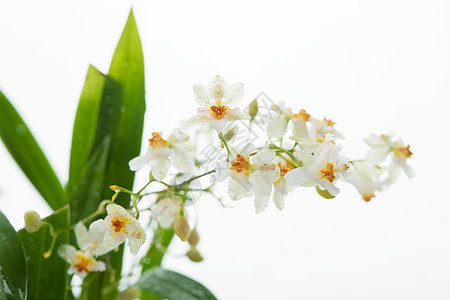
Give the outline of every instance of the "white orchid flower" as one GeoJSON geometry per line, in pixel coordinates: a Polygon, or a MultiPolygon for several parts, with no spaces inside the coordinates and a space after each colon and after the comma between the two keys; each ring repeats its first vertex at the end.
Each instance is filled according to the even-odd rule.
{"type": "Polygon", "coordinates": [[[82,222],[78,222],[74,227],[74,231],[78,246],[84,251],[95,256],[100,256],[110,252],[113,248],[109,247],[105,247],[103,241],[104,236],[104,232],[97,232],[90,230],[88,231],[84,224],[82,222]]]}
{"type": "Polygon", "coordinates": [[[375,195],[375,191],[381,191],[385,182],[381,178],[384,170],[382,168],[378,167],[373,164],[366,161],[356,161],[352,163],[350,176],[344,180],[355,186],[358,191],[366,202],[369,202],[375,195]]]}
{"type": "Polygon", "coordinates": [[[133,159],[129,162],[129,166],[132,171],[137,171],[146,165],[150,165],[152,174],[155,179],[162,181],[167,174],[171,163],[178,170],[183,173],[191,173],[194,169],[193,152],[193,148],[188,144],[189,136],[179,129],[175,129],[173,133],[170,135],[168,140],[163,139],[160,132],[153,132],[152,137],[149,141],[148,149],[146,153],[133,159]]]}
{"type": "Polygon", "coordinates": [[[254,152],[254,148],[251,144],[241,149],[235,148],[231,148],[230,162],[220,162],[217,164],[216,171],[212,178],[213,181],[222,181],[230,177],[228,188],[229,197],[233,200],[238,200],[244,197],[255,196],[255,208],[257,213],[262,212],[267,206],[272,190],[272,183],[278,180],[280,173],[279,167],[273,161],[276,155],[274,150],[266,149],[261,150],[251,157],[249,156],[254,152]]]}
{"type": "Polygon", "coordinates": [[[392,135],[383,134],[379,136],[373,134],[365,139],[363,141],[371,147],[366,156],[366,160],[374,164],[380,164],[384,162],[391,153],[392,155],[392,159],[388,169],[388,182],[391,184],[397,180],[402,170],[404,171],[406,175],[410,178],[414,176],[414,170],[407,164],[407,160],[414,154],[410,150],[410,145],[404,146],[402,140],[392,141],[392,135]]]}
{"type": "Polygon", "coordinates": [[[104,237],[103,242],[105,248],[114,248],[122,244],[127,238],[130,251],[131,253],[135,255],[145,241],[146,235],[139,222],[131,215],[130,215],[126,209],[119,205],[114,204],[110,204],[106,207],[107,213],[105,220],[97,220],[90,225],[90,230],[97,232],[104,232],[104,237]]]}
{"type": "Polygon", "coordinates": [[[281,138],[286,133],[289,121],[292,121],[294,135],[302,136],[307,134],[307,122],[310,121],[310,115],[303,109],[296,114],[293,113],[292,109],[284,105],[284,102],[281,102],[276,105],[272,105],[271,109],[275,112],[275,116],[271,116],[267,118],[267,133],[269,137],[276,138],[281,138]]]}
{"type": "Polygon", "coordinates": [[[239,119],[250,119],[250,115],[241,112],[239,108],[232,108],[228,107],[238,104],[242,99],[244,91],[244,85],[241,83],[237,83],[229,87],[225,79],[217,74],[211,81],[208,87],[201,84],[196,84],[194,87],[194,96],[201,107],[198,110],[198,114],[194,117],[190,119],[190,123],[204,122],[208,122],[215,128],[217,132],[221,132],[227,123],[228,122],[239,119]]]}
{"type": "Polygon", "coordinates": [[[98,261],[88,252],[80,250],[78,250],[74,247],[70,245],[65,244],[60,246],[58,250],[58,255],[71,265],[68,271],[69,274],[76,274],[82,278],[84,278],[88,273],[98,271],[96,272],[101,272],[106,270],[106,266],[104,262],[98,261]]]}
{"type": "Polygon", "coordinates": [[[288,172],[285,176],[287,183],[292,186],[319,186],[328,191],[331,195],[335,196],[339,193],[339,189],[334,184],[337,179],[348,169],[347,160],[339,155],[338,148],[332,143],[323,143],[321,145],[316,153],[310,154],[300,150],[295,154],[299,160],[303,161],[304,167],[298,167],[288,172]]]}
{"type": "Polygon", "coordinates": [[[152,211],[152,217],[156,218],[159,224],[162,228],[168,228],[172,225],[174,221],[176,216],[180,213],[180,206],[176,205],[173,200],[169,198],[165,198],[160,200],[155,204],[155,205],[152,211]]]}

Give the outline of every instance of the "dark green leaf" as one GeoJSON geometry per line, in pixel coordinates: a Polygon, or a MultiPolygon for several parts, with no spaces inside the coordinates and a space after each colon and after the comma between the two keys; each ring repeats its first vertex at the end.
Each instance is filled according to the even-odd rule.
{"type": "MultiPolygon", "coordinates": [[[[145,88],[143,55],[139,36],[133,13],[131,12],[113,57],[108,77],[120,85],[113,85],[114,89],[120,86],[120,90],[109,92],[106,84],[105,86],[98,121],[101,130],[104,124],[109,125],[108,130],[111,134],[111,145],[106,170],[103,198],[110,198],[113,192],[107,187],[114,184],[131,189],[134,181],[134,172],[129,171],[128,162],[140,153],[145,107],[145,88]],[[106,111],[108,115],[101,115],[106,111]],[[105,102],[110,98],[110,103],[105,102]]],[[[109,261],[112,270],[90,278],[89,284],[84,285],[82,296],[88,299],[115,299],[117,284],[122,265],[123,247],[118,251],[107,255],[105,259],[109,261]]],[[[121,194],[115,201],[126,207],[129,205],[130,197],[121,194]]],[[[102,141],[102,133],[97,130],[95,141],[102,141]]]]}
{"type": "Polygon", "coordinates": [[[92,154],[96,131],[97,129],[97,121],[106,78],[103,74],[94,67],[90,65],[86,78],[82,93],[80,97],[74,124],[73,131],[71,151],[68,189],[69,189],[78,182],[87,162],[92,154]]]}
{"type": "Polygon", "coordinates": [[[326,199],[332,199],[336,197],[332,195],[326,190],[322,190],[317,186],[316,185],[316,190],[319,195],[326,199]]]}
{"type": "Polygon", "coordinates": [[[138,282],[139,287],[144,290],[155,294],[163,298],[171,300],[177,300],[181,299],[186,300],[210,300],[217,299],[208,289],[196,281],[176,272],[165,270],[159,267],[148,270],[143,274],[138,282]]]}
{"type": "MultiPolygon", "coordinates": [[[[164,229],[164,228],[159,227],[154,230],[153,238],[149,249],[146,254],[141,260],[142,269],[141,274],[150,269],[161,265],[162,261],[167,249],[172,241],[174,234],[173,228],[164,229]]],[[[153,294],[149,292],[143,291],[140,298],[142,300],[158,300],[162,298],[153,294]]]]}
{"type": "Polygon", "coordinates": [[[27,272],[25,256],[23,248],[17,233],[4,215],[0,210],[0,289],[0,300],[13,299],[26,299],[27,272]]]}
{"type": "Polygon", "coordinates": [[[45,260],[43,253],[49,250],[53,238],[50,232],[50,227],[47,223],[52,224],[55,231],[66,229],[69,225],[69,207],[65,206],[45,219],[39,231],[30,233],[23,229],[19,230],[19,235],[24,247],[26,255],[28,272],[28,300],[62,300],[66,299],[66,288],[68,284],[67,263],[57,255],[57,249],[62,244],[67,244],[69,240],[69,230],[58,235],[52,255],[45,260]]]}
{"type": "Polygon", "coordinates": [[[61,207],[65,204],[64,193],[62,186],[46,157],[23,120],[15,109],[1,91],[0,93],[0,136],[3,142],[10,153],[24,173],[46,201],[52,209],[57,209],[61,207]]]}
{"type": "Polygon", "coordinates": [[[88,216],[97,210],[98,206],[102,199],[102,195],[104,188],[104,181],[106,169],[106,164],[110,146],[110,137],[106,136],[102,144],[98,147],[89,160],[81,176],[79,183],[73,186],[69,196],[71,213],[70,217],[71,221],[71,224],[75,224],[80,220],[88,216]]]}

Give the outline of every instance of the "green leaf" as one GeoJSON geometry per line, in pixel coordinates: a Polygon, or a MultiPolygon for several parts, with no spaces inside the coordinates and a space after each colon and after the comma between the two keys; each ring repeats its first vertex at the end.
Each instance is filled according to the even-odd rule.
{"type": "MultiPolygon", "coordinates": [[[[166,229],[159,227],[154,230],[153,238],[150,246],[145,256],[141,259],[140,263],[142,266],[141,274],[152,268],[160,266],[167,250],[174,236],[174,232],[173,228],[166,229]]],[[[142,291],[140,298],[142,300],[157,300],[161,299],[161,298],[147,291],[142,291]]]]}
{"type": "Polygon", "coordinates": [[[57,209],[61,207],[65,204],[64,191],[60,182],[43,152],[23,120],[15,109],[2,92],[0,92],[0,136],[3,142],[10,153],[24,173],[53,210],[57,209]]]}
{"type": "Polygon", "coordinates": [[[23,248],[17,233],[4,215],[0,210],[0,289],[0,300],[13,299],[26,299],[27,272],[25,256],[23,248]]]}
{"type": "Polygon", "coordinates": [[[96,150],[91,157],[82,173],[81,178],[78,184],[73,186],[69,196],[71,215],[70,214],[71,224],[75,224],[80,220],[87,217],[98,209],[98,206],[102,199],[102,193],[104,189],[104,181],[106,169],[106,164],[111,140],[109,136],[106,136],[103,142],[96,150]]]}
{"type": "MultiPolygon", "coordinates": [[[[107,187],[114,184],[131,189],[134,181],[134,172],[129,170],[128,163],[131,159],[139,155],[141,146],[145,108],[145,90],[144,67],[142,48],[133,13],[131,12],[113,57],[107,78],[113,79],[116,84],[112,86],[121,88],[115,92],[109,92],[105,84],[98,123],[102,129],[105,124],[111,125],[107,128],[111,135],[111,145],[107,163],[103,198],[110,198],[114,193],[107,187]],[[101,114],[105,111],[102,107],[108,107],[106,116],[101,114]],[[105,99],[116,99],[108,104],[105,99]]],[[[90,278],[89,284],[84,285],[82,295],[88,299],[115,299],[117,292],[117,285],[121,272],[123,252],[123,246],[119,251],[108,254],[105,259],[109,261],[111,269],[97,276],[90,278]]],[[[128,196],[120,194],[115,201],[128,208],[130,200],[128,196]]],[[[95,141],[102,141],[101,132],[97,130],[95,141]]]]}
{"type": "Polygon", "coordinates": [[[89,159],[92,153],[97,127],[97,123],[100,106],[103,95],[103,91],[106,79],[106,76],[99,71],[95,67],[90,66],[87,73],[85,82],[79,102],[75,119],[73,130],[71,151],[70,158],[69,179],[68,188],[69,190],[79,181],[85,166],[89,159]]]}
{"type": "Polygon", "coordinates": [[[138,281],[138,285],[141,289],[155,294],[163,298],[173,300],[183,299],[184,300],[210,300],[217,299],[208,289],[196,281],[178,273],[160,268],[161,267],[156,267],[145,272],[138,281]]]}
{"type": "Polygon", "coordinates": [[[326,199],[332,199],[336,197],[332,195],[326,190],[322,190],[317,186],[316,185],[316,190],[319,195],[326,199]]]}
{"type": "MultiPolygon", "coordinates": [[[[117,122],[117,131],[112,142],[107,174],[106,183],[108,186],[114,184],[131,188],[134,180],[134,172],[130,171],[128,164],[129,161],[140,154],[144,120],[145,106],[145,88],[144,65],[143,55],[141,43],[133,12],[131,11],[128,19],[114,54],[108,75],[121,84],[123,97],[123,103],[119,110],[120,113],[117,122]]],[[[116,201],[120,204],[127,206],[129,205],[129,197],[121,197],[120,194],[116,201]]],[[[112,196],[112,190],[108,193],[112,196]]]]}
{"type": "Polygon", "coordinates": [[[43,219],[43,223],[38,232],[30,233],[23,229],[19,230],[19,235],[25,250],[27,262],[28,274],[28,300],[39,300],[43,299],[50,300],[62,300],[66,299],[66,288],[68,284],[67,264],[62,258],[57,255],[57,249],[62,244],[67,244],[69,241],[69,230],[59,234],[56,240],[52,255],[45,260],[43,253],[49,250],[53,238],[50,231],[50,225],[51,223],[55,231],[66,229],[69,225],[69,207],[65,206],[48,217],[43,219]]]}

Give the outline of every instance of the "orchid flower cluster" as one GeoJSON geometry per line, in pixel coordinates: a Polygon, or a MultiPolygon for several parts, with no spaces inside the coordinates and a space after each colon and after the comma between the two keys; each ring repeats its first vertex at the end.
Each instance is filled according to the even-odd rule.
{"type": "Polygon", "coordinates": [[[199,237],[186,208],[197,200],[199,194],[209,194],[221,201],[216,194],[216,184],[228,180],[228,195],[230,199],[237,200],[247,197],[254,198],[256,213],[261,213],[267,208],[271,199],[279,210],[284,209],[286,196],[296,187],[314,187],[323,198],[334,198],[340,192],[339,181],[346,181],[355,187],[365,201],[370,201],[378,191],[382,191],[395,182],[403,171],[410,177],[414,175],[408,161],[412,154],[410,147],[392,135],[372,135],[363,140],[370,148],[364,159],[353,160],[346,157],[340,144],[344,136],[336,130],[334,122],[326,118],[320,119],[314,118],[302,108],[296,113],[283,103],[271,105],[271,115],[263,115],[255,99],[246,111],[236,106],[243,99],[244,85],[240,83],[229,86],[223,77],[215,76],[207,86],[200,84],[194,85],[194,96],[200,106],[196,115],[187,121],[198,131],[194,138],[186,130],[176,129],[165,139],[162,132],[153,132],[149,139],[146,153],[129,161],[130,170],[137,171],[150,167],[150,175],[148,181],[137,193],[120,186],[111,186],[115,193],[106,206],[107,217],[94,221],[87,229],[82,221],[73,228],[79,248],[64,244],[57,253],[71,265],[69,272],[84,276],[91,271],[105,271],[105,263],[96,259],[127,241],[131,254],[137,254],[146,239],[146,234],[139,219],[140,211],[150,211],[150,222],[164,228],[172,228],[181,240],[189,243],[190,249],[187,255],[192,261],[201,261],[202,257],[196,248],[199,237]],[[215,146],[216,160],[212,162],[199,156],[201,136],[215,146]],[[236,135],[244,129],[249,137],[253,125],[264,128],[264,136],[251,139],[238,139],[236,135]],[[129,210],[112,202],[120,192],[130,194],[132,206],[129,210]],[[202,188],[200,182],[209,176],[207,188],[202,188]],[[150,191],[152,183],[162,188],[150,191]],[[175,180],[167,180],[172,176],[175,180]]]}

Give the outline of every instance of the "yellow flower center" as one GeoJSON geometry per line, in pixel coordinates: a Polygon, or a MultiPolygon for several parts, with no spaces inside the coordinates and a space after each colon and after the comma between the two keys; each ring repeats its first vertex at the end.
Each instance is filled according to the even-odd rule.
{"type": "Polygon", "coordinates": [[[293,115],[293,119],[301,119],[306,122],[311,120],[310,119],[311,115],[307,113],[306,112],[304,109],[301,109],[299,112],[299,113],[293,115]]]}
{"type": "Polygon", "coordinates": [[[319,171],[322,173],[321,178],[324,178],[330,181],[331,182],[333,182],[336,178],[333,173],[334,165],[333,163],[327,163],[327,165],[322,169],[319,171]]]}
{"type": "Polygon", "coordinates": [[[89,273],[90,269],[91,266],[95,264],[95,260],[91,257],[85,256],[82,252],[78,252],[77,255],[77,262],[72,266],[78,271],[76,272],[80,273],[84,271],[85,273],[89,273]]]}
{"type": "Polygon", "coordinates": [[[395,156],[404,156],[406,158],[410,158],[413,154],[410,150],[410,145],[408,145],[405,147],[404,147],[400,144],[398,144],[395,148],[394,152],[395,156]]]}
{"type": "Polygon", "coordinates": [[[115,218],[111,220],[111,227],[113,227],[115,232],[117,233],[121,232],[125,233],[127,232],[125,226],[130,223],[130,222],[129,218],[125,217],[118,217],[120,218],[115,218]]]}
{"type": "Polygon", "coordinates": [[[334,126],[336,123],[331,120],[332,119],[329,120],[325,118],[324,119],[323,121],[328,125],[326,126],[334,126]]]}
{"type": "Polygon", "coordinates": [[[155,146],[161,143],[162,143],[167,146],[167,141],[162,138],[158,132],[153,132],[152,134],[152,138],[148,140],[151,146],[155,146]]]}
{"type": "Polygon", "coordinates": [[[229,109],[229,107],[225,106],[211,106],[210,109],[212,117],[216,118],[214,119],[219,119],[219,120],[224,118],[226,114],[229,109]]]}
{"type": "Polygon", "coordinates": [[[366,193],[362,194],[363,199],[367,202],[368,202],[374,197],[375,197],[374,193],[366,193]]]}
{"type": "Polygon", "coordinates": [[[249,159],[239,154],[238,153],[236,160],[231,162],[231,166],[230,168],[231,170],[235,170],[238,173],[244,172],[248,175],[250,172],[250,164],[249,159]]]}

